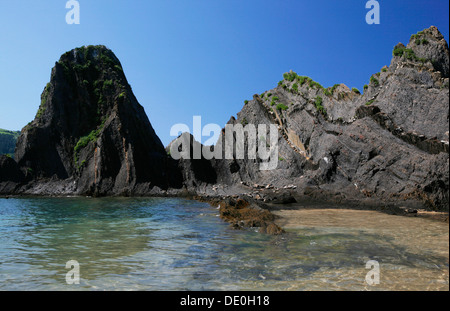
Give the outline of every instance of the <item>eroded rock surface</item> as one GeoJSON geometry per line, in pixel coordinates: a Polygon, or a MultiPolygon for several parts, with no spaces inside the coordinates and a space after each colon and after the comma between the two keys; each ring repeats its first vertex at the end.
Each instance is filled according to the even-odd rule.
{"type": "MultiPolygon", "coordinates": [[[[254,124],[275,124],[278,128],[278,165],[276,170],[263,171],[259,169],[261,159],[252,159],[210,160],[217,177],[217,183],[232,188],[240,184],[276,185],[279,189],[294,183],[296,195],[325,199],[334,202],[361,202],[380,205],[393,203],[447,210],[449,201],[449,80],[448,76],[449,56],[448,45],[435,26],[412,36],[407,46],[399,44],[394,48],[392,62],[370,77],[369,82],[362,93],[341,84],[326,88],[307,77],[300,76],[293,72],[286,73],[276,88],[254,96],[228,124],[254,124]]],[[[270,201],[269,192],[250,187],[246,190],[251,197],[270,201]]],[[[195,176],[195,167],[184,168],[193,171],[189,176],[195,176]]],[[[223,132],[218,142],[225,138],[223,132]]]]}
{"type": "MultiPolygon", "coordinates": [[[[275,170],[261,170],[262,158],[238,157],[235,152],[229,160],[222,154],[222,158],[172,159],[170,147],[175,144],[181,149],[188,144],[191,155],[195,146],[203,148],[187,132],[164,150],[143,109],[136,100],[126,79],[119,61],[111,51],[102,46],[83,47],[64,54],[52,70],[51,78],[42,95],[42,102],[35,119],[23,129],[17,144],[14,161],[2,158],[0,162],[0,193],[30,194],[153,195],[201,195],[206,198],[218,198],[236,195],[258,202],[292,203],[306,197],[337,203],[347,203],[371,206],[405,206],[409,209],[423,208],[437,210],[448,210],[449,196],[449,46],[435,26],[412,35],[407,46],[400,43],[394,47],[391,64],[371,76],[367,85],[361,91],[339,84],[326,88],[309,78],[288,71],[274,89],[255,95],[228,124],[248,129],[250,125],[267,125],[266,135],[256,134],[257,149],[277,145],[277,153],[270,157],[278,162],[275,170]],[[270,138],[269,125],[275,125],[277,136],[270,138]]],[[[224,145],[225,134],[223,130],[217,144],[209,147],[211,152],[224,145]]],[[[235,134],[231,139],[235,142],[240,138],[235,134]]],[[[248,150],[249,145],[247,140],[243,149],[248,150]]]]}
{"type": "Polygon", "coordinates": [[[52,70],[51,78],[41,97],[41,105],[35,119],[23,129],[17,143],[15,158],[21,170],[32,173],[34,182],[17,191],[27,193],[49,194],[68,193],[96,195],[121,195],[149,193],[153,188],[164,189],[177,185],[179,178],[171,169],[172,159],[168,157],[160,140],[153,129],[142,106],[138,103],[126,79],[121,64],[113,52],[103,46],[89,46],[75,49],[64,54],[52,70]],[[56,188],[51,183],[56,180],[60,186],[56,188]],[[42,186],[48,182],[48,187],[42,186]]]}

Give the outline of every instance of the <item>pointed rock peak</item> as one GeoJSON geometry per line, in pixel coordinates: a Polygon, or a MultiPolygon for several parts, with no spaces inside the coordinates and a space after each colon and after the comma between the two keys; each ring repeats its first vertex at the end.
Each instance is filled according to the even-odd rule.
{"type": "Polygon", "coordinates": [[[132,188],[139,183],[148,183],[153,186],[166,187],[167,180],[163,171],[166,154],[163,146],[153,129],[144,110],[133,94],[119,61],[112,51],[100,45],[77,48],[63,54],[52,70],[51,78],[41,97],[41,105],[35,119],[23,131],[17,142],[16,160],[21,168],[31,169],[37,177],[48,178],[54,176],[62,180],[71,178],[77,181],[77,191],[81,193],[90,193],[103,194],[120,192],[132,188]]]}
{"type": "Polygon", "coordinates": [[[411,42],[415,42],[416,40],[421,38],[427,40],[440,41],[444,40],[445,41],[444,37],[437,27],[433,26],[418,32],[417,34],[411,36],[410,41],[411,42]]]}
{"type": "Polygon", "coordinates": [[[190,142],[191,145],[196,144],[200,144],[190,132],[183,132],[183,133],[178,136],[178,137],[171,141],[167,147],[166,146],[166,151],[170,150],[170,148],[174,143],[183,142],[190,142]]]}
{"type": "Polygon", "coordinates": [[[406,48],[404,44],[400,42],[394,47],[394,51],[396,49],[401,49],[404,48],[402,49],[406,48]]]}
{"type": "Polygon", "coordinates": [[[103,45],[91,45],[79,47],[67,52],[62,55],[59,61],[61,63],[81,64],[85,64],[90,61],[94,61],[98,63],[103,63],[112,67],[117,66],[115,65],[121,66],[119,60],[112,51],[103,45]]]}
{"type": "Polygon", "coordinates": [[[41,97],[41,105],[37,114],[35,123],[41,124],[50,123],[52,119],[59,121],[66,119],[61,128],[67,128],[66,124],[70,123],[69,128],[79,129],[81,132],[71,131],[72,136],[80,136],[97,128],[107,118],[122,105],[128,103],[140,108],[133,94],[125,76],[120,62],[112,51],[102,45],[90,45],[77,48],[63,54],[52,70],[50,81],[47,85],[41,97]],[[71,111],[71,115],[67,117],[67,111],[71,111]]]}
{"type": "Polygon", "coordinates": [[[393,53],[393,59],[391,65],[400,61],[405,61],[414,62],[420,64],[429,64],[430,68],[440,72],[443,78],[449,78],[449,67],[450,61],[448,45],[444,37],[435,26],[431,26],[431,27],[412,35],[408,44],[406,47],[401,43],[397,44],[394,48],[393,53]]]}
{"type": "Polygon", "coordinates": [[[120,61],[111,50],[102,45],[90,45],[77,48],[63,54],[53,69],[50,84],[54,85],[58,83],[60,87],[64,87],[61,82],[65,82],[70,89],[83,89],[87,91],[91,97],[97,97],[99,105],[105,104],[105,93],[113,89],[119,93],[113,95],[123,97],[131,91],[125,77],[120,61]]]}
{"type": "Polygon", "coordinates": [[[435,26],[431,26],[430,28],[422,30],[415,34],[411,35],[409,43],[407,47],[412,49],[416,52],[419,53],[425,50],[431,51],[432,50],[436,50],[440,52],[448,50],[448,45],[444,37],[440,32],[435,26]]]}
{"type": "Polygon", "coordinates": [[[172,156],[172,158],[177,160],[181,158],[184,159],[192,159],[190,158],[198,159],[202,156],[201,153],[203,146],[200,142],[196,140],[194,136],[189,132],[184,132],[166,146],[165,150],[168,155],[172,156]],[[194,149],[197,152],[193,152],[194,149]],[[195,158],[194,155],[198,155],[195,158]]]}
{"type": "Polygon", "coordinates": [[[338,92],[351,93],[351,89],[343,83],[341,83],[336,89],[338,92]]]}

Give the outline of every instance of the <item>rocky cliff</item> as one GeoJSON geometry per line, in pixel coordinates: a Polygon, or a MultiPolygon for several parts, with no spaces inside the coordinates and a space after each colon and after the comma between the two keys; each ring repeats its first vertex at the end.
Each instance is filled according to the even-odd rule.
{"type": "MultiPolygon", "coordinates": [[[[243,158],[233,152],[231,158],[225,160],[225,134],[223,130],[216,145],[207,148],[222,155],[221,159],[174,159],[170,155],[173,145],[177,151],[203,148],[188,134],[183,134],[165,150],[127,82],[119,61],[111,51],[101,46],[79,48],[64,54],[52,70],[51,78],[42,95],[42,102],[35,119],[23,129],[17,143],[15,161],[4,156],[0,162],[0,193],[123,195],[147,195],[196,193],[203,195],[242,195],[254,201],[288,203],[305,197],[352,204],[382,206],[392,204],[448,211],[449,191],[449,47],[435,26],[413,35],[406,46],[400,43],[394,47],[391,64],[369,77],[367,85],[361,91],[339,84],[326,88],[309,78],[288,71],[274,89],[255,95],[228,124],[248,129],[250,125],[275,125],[277,135],[271,137],[269,129],[256,135],[256,151],[276,145],[276,154],[271,154],[269,160],[278,162],[275,169],[261,170],[262,157],[253,158],[246,152],[243,158]]],[[[234,143],[242,141],[238,135],[234,134],[230,138],[234,143]]],[[[250,147],[247,139],[244,150],[250,147]]]]}
{"type": "MultiPolygon", "coordinates": [[[[311,79],[292,72],[286,73],[276,88],[254,96],[253,100],[247,102],[237,116],[230,119],[229,124],[275,124],[278,128],[278,169],[263,171],[258,168],[262,159],[251,159],[211,160],[218,184],[232,187],[241,184],[240,191],[260,200],[271,200],[274,195],[280,197],[284,189],[295,189],[288,191],[294,196],[305,196],[337,202],[349,202],[378,205],[394,203],[448,210],[449,190],[449,147],[448,143],[449,113],[449,48],[443,37],[434,26],[412,36],[407,46],[400,43],[393,50],[392,63],[370,77],[369,82],[361,92],[341,84],[326,88],[311,79]],[[259,190],[262,186],[281,189],[272,194],[259,190]]],[[[194,169],[194,173],[184,173],[192,184],[192,176],[196,176],[194,167],[190,165],[184,169],[194,169]]],[[[221,193],[216,185],[208,192],[205,185],[206,193],[221,193]]],[[[204,184],[203,180],[193,178],[197,184],[204,184]]],[[[223,134],[218,141],[224,143],[223,134]]]]}
{"type": "Polygon", "coordinates": [[[16,162],[26,176],[27,184],[16,190],[20,193],[57,194],[84,194],[101,195],[150,193],[153,188],[164,189],[177,184],[170,173],[170,161],[161,142],[152,127],[143,108],[136,99],[125,77],[122,66],[113,52],[103,46],[89,46],[75,49],[62,55],[52,70],[50,81],[41,95],[41,104],[34,120],[23,129],[18,140],[15,155],[16,162]]]}

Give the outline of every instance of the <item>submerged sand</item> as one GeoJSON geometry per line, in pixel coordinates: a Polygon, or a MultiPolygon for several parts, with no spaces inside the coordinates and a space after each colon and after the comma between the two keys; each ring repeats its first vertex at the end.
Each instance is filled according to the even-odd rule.
{"type": "MultiPolygon", "coordinates": [[[[311,232],[324,231],[331,235],[360,232],[362,234],[369,234],[377,238],[375,243],[388,244],[398,251],[398,256],[405,264],[398,266],[391,264],[381,264],[383,282],[390,284],[383,289],[402,290],[449,290],[449,229],[448,220],[444,221],[447,214],[439,213],[429,213],[424,217],[410,217],[391,215],[376,211],[337,209],[302,209],[300,210],[281,210],[272,212],[279,217],[275,223],[290,233],[301,235],[307,235],[311,232]],[[420,267],[408,258],[416,255],[423,258],[433,258],[434,265],[420,267]]],[[[379,254],[379,259],[382,263],[384,254],[379,254]]]]}

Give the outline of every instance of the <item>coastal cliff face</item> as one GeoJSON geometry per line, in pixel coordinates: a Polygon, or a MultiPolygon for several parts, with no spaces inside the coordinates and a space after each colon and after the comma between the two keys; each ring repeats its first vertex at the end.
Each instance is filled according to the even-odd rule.
{"type": "Polygon", "coordinates": [[[27,193],[67,193],[101,195],[145,193],[156,187],[166,189],[174,183],[169,174],[170,161],[161,142],[152,127],[143,108],[136,99],[126,79],[121,64],[113,52],[103,46],[89,46],[75,49],[62,55],[52,70],[50,81],[41,96],[41,104],[34,120],[23,129],[17,143],[15,159],[20,167],[31,181],[26,187],[18,190],[27,193]],[[46,181],[57,181],[56,185],[43,186],[46,181]]]}
{"type": "MultiPolygon", "coordinates": [[[[309,78],[288,71],[275,88],[253,97],[235,117],[230,118],[228,125],[275,125],[277,132],[276,143],[270,136],[268,127],[265,135],[257,134],[257,146],[277,145],[276,169],[261,170],[262,158],[249,159],[248,155],[226,159],[222,149],[222,159],[173,159],[170,155],[173,143],[180,149],[189,142],[191,155],[193,147],[203,148],[186,132],[164,149],[144,111],[135,98],[127,82],[119,61],[111,51],[102,46],[78,48],[63,55],[53,68],[51,78],[42,95],[42,102],[35,119],[23,129],[17,143],[15,161],[2,157],[0,163],[0,194],[17,194],[150,195],[172,194],[243,195],[254,201],[287,203],[305,197],[336,202],[380,206],[390,204],[423,207],[436,210],[448,210],[449,196],[449,47],[435,26],[412,35],[407,47],[400,43],[394,47],[391,64],[369,77],[367,85],[361,91],[339,84],[326,88],[309,78]]],[[[217,145],[209,147],[211,151],[226,143],[223,130],[217,145]]]]}
{"type": "MultiPolygon", "coordinates": [[[[449,48],[443,37],[434,26],[412,36],[407,46],[400,44],[395,47],[391,64],[370,77],[363,93],[342,84],[326,88],[307,77],[300,76],[293,72],[286,73],[276,88],[254,96],[253,100],[247,102],[236,118],[232,117],[228,124],[276,124],[278,128],[278,169],[265,171],[259,169],[260,159],[210,160],[217,176],[217,183],[231,186],[239,184],[250,185],[242,191],[249,192],[249,196],[262,200],[271,198],[254,190],[272,183],[276,188],[285,189],[295,184],[297,191],[289,191],[294,195],[306,196],[337,202],[363,202],[376,205],[392,203],[407,204],[435,209],[448,209],[449,195],[449,147],[448,143],[449,113],[449,48]]],[[[224,134],[218,139],[223,142],[224,134]]],[[[185,175],[196,176],[193,172],[185,175]]]]}

